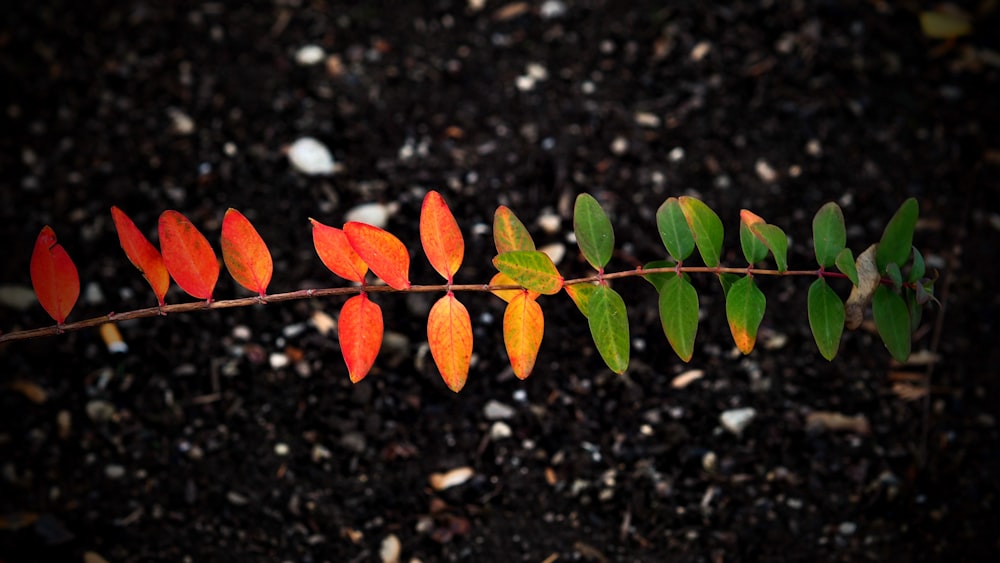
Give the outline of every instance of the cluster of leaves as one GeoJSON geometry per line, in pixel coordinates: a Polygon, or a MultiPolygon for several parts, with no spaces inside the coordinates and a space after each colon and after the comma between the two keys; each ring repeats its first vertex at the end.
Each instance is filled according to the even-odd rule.
{"type": "MultiPolygon", "coordinates": [[[[755,279],[762,275],[800,275],[816,277],[808,292],[808,320],[820,353],[829,360],[836,355],[844,328],[857,329],[870,303],[878,332],[890,353],[902,362],[909,355],[912,330],[918,325],[922,308],[933,295],[933,281],[925,278],[925,262],[911,243],[918,213],[916,200],[907,199],[889,222],[880,241],[855,258],[847,246],[843,211],[833,202],[823,206],[812,221],[817,270],[790,271],[787,264],[788,240],[783,230],[746,209],[740,213],[739,237],[747,267],[725,267],[720,264],[724,235],[722,220],[704,202],[692,197],[668,198],[656,212],[657,229],[669,257],[633,270],[605,273],[616,243],[610,219],[595,198],[579,194],[574,207],[574,232],[581,254],[596,272],[594,276],[566,281],[547,254],[538,250],[524,225],[507,206],[497,208],[492,229],[498,254],[492,261],[498,272],[486,286],[457,286],[452,282],[464,259],[464,239],[456,220],[439,192],[429,191],[422,204],[419,227],[421,245],[428,262],[446,282],[426,321],[430,351],[446,385],[457,393],[467,380],[474,338],[468,310],[455,296],[455,290],[491,291],[507,303],[503,320],[503,337],[514,374],[523,379],[531,373],[544,335],[544,316],[537,299],[565,291],[586,319],[595,345],[609,368],[620,374],[628,368],[630,348],[628,315],[624,299],[609,284],[615,279],[640,275],[656,289],[662,328],[673,350],[686,362],[692,358],[699,321],[699,294],[689,277],[693,273],[715,273],[725,294],[727,317],[734,343],[745,354],[752,352],[767,302],[755,279]],[[828,278],[848,278],[854,286],[846,304],[829,284],[828,278]],[[704,266],[685,265],[696,249],[704,266]],[[775,270],[754,267],[771,256],[775,270]]],[[[410,255],[404,242],[385,230],[365,223],[349,222],[337,229],[310,218],[315,251],[326,268],[356,287],[339,312],[338,339],[352,382],[364,379],[376,360],[383,337],[383,312],[368,294],[384,287],[366,284],[369,269],[394,291],[414,291],[409,279],[410,255]]],[[[158,223],[160,250],[153,246],[125,213],[114,206],[111,211],[124,253],[148,281],[162,310],[171,277],[183,291],[211,306],[221,267],[210,243],[186,217],[174,210],[163,211],[158,223]]],[[[266,294],[274,269],[269,249],[247,217],[229,208],[221,226],[222,259],[234,280],[257,296],[257,303],[280,297],[266,294]]],[[[37,239],[31,262],[31,279],[40,303],[62,329],[79,295],[80,282],[75,265],[47,225],[37,239]]]]}

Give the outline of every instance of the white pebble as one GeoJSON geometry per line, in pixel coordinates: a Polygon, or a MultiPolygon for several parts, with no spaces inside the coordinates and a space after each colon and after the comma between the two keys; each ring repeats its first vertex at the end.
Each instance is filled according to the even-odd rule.
{"type": "Polygon", "coordinates": [[[642,127],[654,128],[659,126],[661,122],[660,118],[655,114],[648,112],[637,112],[634,116],[635,123],[642,127]]]}
{"type": "Polygon", "coordinates": [[[736,435],[740,435],[744,429],[748,426],[755,416],[756,412],[754,408],[748,407],[724,411],[720,417],[720,422],[725,429],[736,435]]]}
{"type": "Polygon", "coordinates": [[[470,467],[464,466],[442,473],[435,473],[430,476],[429,481],[432,488],[439,491],[462,484],[474,475],[474,470],[470,467]]]}
{"type": "Polygon", "coordinates": [[[539,14],[542,19],[551,19],[558,18],[566,14],[567,9],[565,4],[559,0],[547,0],[539,7],[539,14]]]}
{"type": "Polygon", "coordinates": [[[691,52],[690,56],[693,61],[697,62],[702,60],[711,50],[711,43],[707,41],[701,41],[695,45],[691,52]]]}
{"type": "Polygon", "coordinates": [[[770,183],[774,182],[777,178],[777,174],[771,165],[764,159],[758,159],[755,164],[755,169],[759,178],[765,182],[770,183]]]}
{"type": "Polygon", "coordinates": [[[507,405],[495,400],[489,400],[483,408],[483,413],[487,420],[499,420],[512,418],[516,413],[515,409],[507,405]]]}
{"type": "Polygon", "coordinates": [[[566,252],[566,247],[561,243],[554,243],[552,244],[546,245],[538,249],[540,251],[548,255],[554,264],[558,265],[564,257],[566,252]]]}
{"type": "Polygon", "coordinates": [[[694,381],[703,377],[705,371],[698,369],[693,370],[689,370],[675,377],[672,381],[672,387],[678,389],[685,387],[694,381]]]}
{"type": "Polygon", "coordinates": [[[232,333],[233,338],[240,340],[245,341],[249,340],[252,336],[252,332],[250,328],[245,325],[238,325],[233,328],[232,333]]]}
{"type": "Polygon", "coordinates": [[[313,65],[323,61],[326,55],[323,49],[316,45],[308,45],[302,47],[296,52],[295,57],[296,62],[300,65],[305,66],[313,65]]]}
{"type": "Polygon", "coordinates": [[[538,218],[536,222],[543,231],[548,234],[556,234],[561,229],[561,217],[557,214],[550,211],[544,211],[538,218]]]}
{"type": "Polygon", "coordinates": [[[383,539],[380,546],[379,555],[383,563],[398,563],[401,553],[401,542],[395,534],[391,534],[383,539]]]}
{"type": "Polygon", "coordinates": [[[289,445],[280,442],[274,445],[274,453],[278,456],[284,457],[288,455],[290,450],[289,445]]]}
{"type": "Polygon", "coordinates": [[[110,464],[105,467],[105,474],[107,478],[112,479],[118,479],[122,478],[125,474],[125,469],[123,466],[116,464],[110,464]]]}
{"type": "Polygon", "coordinates": [[[325,175],[332,174],[334,170],[334,160],[327,147],[317,140],[310,137],[304,137],[295,141],[288,149],[287,155],[292,165],[301,172],[310,175],[325,175]]]}
{"type": "Polygon", "coordinates": [[[288,356],[282,353],[275,352],[269,355],[269,362],[270,366],[274,369],[279,369],[287,366],[290,362],[288,356]]]}
{"type": "Polygon", "coordinates": [[[491,426],[490,435],[491,440],[496,441],[508,438],[512,436],[512,430],[509,425],[501,421],[497,421],[491,426]]]}
{"type": "Polygon", "coordinates": [[[345,215],[345,222],[357,222],[369,224],[383,229],[387,224],[393,210],[390,206],[380,203],[365,203],[357,206],[347,211],[345,215]]]}
{"type": "Polygon", "coordinates": [[[806,151],[810,156],[817,157],[821,156],[823,151],[820,141],[817,139],[810,139],[807,143],[806,147],[806,151]]]}
{"type": "Polygon", "coordinates": [[[548,79],[548,72],[545,66],[538,63],[529,63],[526,67],[526,75],[537,81],[542,81],[548,79]]]}
{"type": "Polygon", "coordinates": [[[617,136],[613,141],[611,145],[610,149],[612,153],[619,156],[624,154],[628,151],[629,145],[628,141],[625,137],[621,136],[617,136]]]}
{"type": "Polygon", "coordinates": [[[668,159],[672,162],[679,162],[684,159],[685,155],[685,150],[681,147],[676,147],[668,153],[668,159]]]}
{"type": "Polygon", "coordinates": [[[0,305],[9,307],[19,311],[24,311],[31,307],[37,300],[34,292],[30,287],[18,285],[4,285],[0,287],[0,305]]]}

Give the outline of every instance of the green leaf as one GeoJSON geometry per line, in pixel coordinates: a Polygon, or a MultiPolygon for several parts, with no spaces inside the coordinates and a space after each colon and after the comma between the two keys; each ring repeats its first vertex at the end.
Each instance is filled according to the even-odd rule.
{"type": "Polygon", "coordinates": [[[523,224],[510,209],[505,206],[499,206],[495,213],[493,226],[494,240],[498,253],[522,250],[536,250],[535,244],[529,232],[523,224]]]}
{"type": "Polygon", "coordinates": [[[744,276],[732,286],[727,295],[726,306],[727,317],[734,341],[742,353],[749,354],[754,348],[758,329],[764,315],[766,304],[766,298],[756,285],[752,276],[744,276]]]}
{"type": "MultiPolygon", "coordinates": [[[[676,277],[676,272],[667,272],[663,273],[654,273],[644,274],[643,278],[656,288],[657,293],[662,292],[663,287],[667,282],[676,277]]],[[[676,263],[667,260],[648,262],[643,268],[644,270],[664,268],[676,268],[676,263]]]]}
{"type": "Polygon", "coordinates": [[[886,268],[886,273],[891,280],[892,280],[894,289],[898,291],[902,289],[902,274],[899,266],[895,263],[889,263],[886,268]]]}
{"type": "Polygon", "coordinates": [[[912,250],[912,263],[909,274],[907,277],[907,282],[915,282],[924,276],[926,269],[924,260],[921,254],[915,246],[912,250]]]}
{"type": "Polygon", "coordinates": [[[693,235],[677,198],[669,197],[658,209],[656,215],[657,225],[662,242],[670,255],[674,260],[679,262],[685,260],[693,251],[695,243],[693,235]]]}
{"type": "Polygon", "coordinates": [[[742,278],[740,275],[731,273],[721,273],[718,277],[719,280],[724,292],[724,296],[728,296],[728,294],[734,284],[742,278]]]}
{"type": "Polygon", "coordinates": [[[814,248],[818,264],[822,267],[827,268],[835,264],[837,257],[846,246],[846,230],[843,213],[838,204],[834,202],[828,202],[820,208],[813,220],[813,236],[814,248]]]}
{"type": "Polygon", "coordinates": [[[810,327],[821,355],[828,360],[832,360],[837,354],[845,322],[845,316],[844,303],[824,279],[816,279],[809,288],[808,297],[808,315],[810,327]]]}
{"type": "Polygon", "coordinates": [[[493,259],[494,266],[503,273],[525,288],[542,294],[551,295],[557,293],[563,286],[563,279],[550,258],[541,251],[513,251],[500,254],[493,259]]]}
{"type": "Polygon", "coordinates": [[[880,285],[873,296],[872,305],[873,317],[880,337],[893,358],[900,362],[905,362],[909,356],[911,347],[909,310],[904,300],[900,295],[884,285],[880,285]]]}
{"type": "Polygon", "coordinates": [[[748,264],[753,264],[761,261],[765,259],[768,253],[768,248],[764,245],[763,241],[756,236],[746,222],[741,219],[739,230],[740,236],[741,247],[748,264]]]}
{"type": "Polygon", "coordinates": [[[596,269],[600,271],[606,266],[612,255],[614,248],[614,235],[611,223],[607,215],[593,196],[584,193],[577,196],[574,208],[574,231],[579,247],[587,261],[596,269]]]}
{"type": "Polygon", "coordinates": [[[787,258],[788,240],[783,230],[774,225],[768,224],[752,225],[750,228],[763,242],[773,255],[778,270],[781,272],[787,271],[787,258]]]}
{"type": "Polygon", "coordinates": [[[613,371],[620,374],[626,370],[629,362],[630,344],[629,328],[626,307],[620,295],[606,285],[600,285],[592,295],[588,307],[588,324],[595,344],[608,367],[613,371]]]}
{"type": "Polygon", "coordinates": [[[598,286],[591,283],[578,283],[580,284],[565,285],[563,288],[583,315],[589,318],[589,303],[598,286]]]}
{"type": "Polygon", "coordinates": [[[704,263],[709,267],[718,267],[720,260],[724,234],[723,225],[718,215],[705,204],[696,198],[682,195],[678,200],[686,220],[693,234],[695,242],[704,263]]]}
{"type": "Polygon", "coordinates": [[[660,294],[658,301],[661,323],[665,334],[671,346],[683,361],[687,362],[692,358],[699,319],[699,301],[696,289],[682,276],[674,275],[672,279],[666,283],[660,294]]]}
{"type": "Polygon", "coordinates": [[[842,273],[846,275],[855,286],[859,285],[859,278],[854,257],[852,251],[848,248],[843,248],[837,255],[835,262],[837,269],[842,273]]]}
{"type": "Polygon", "coordinates": [[[910,316],[910,330],[911,334],[916,331],[920,324],[922,318],[923,306],[918,303],[916,290],[906,288],[904,291],[904,299],[907,305],[910,316]]]}
{"type": "Polygon", "coordinates": [[[913,233],[918,216],[919,207],[915,198],[908,198],[900,207],[886,226],[878,246],[876,257],[877,266],[880,272],[884,272],[887,265],[893,263],[900,265],[905,263],[911,251],[912,245],[913,233]]]}

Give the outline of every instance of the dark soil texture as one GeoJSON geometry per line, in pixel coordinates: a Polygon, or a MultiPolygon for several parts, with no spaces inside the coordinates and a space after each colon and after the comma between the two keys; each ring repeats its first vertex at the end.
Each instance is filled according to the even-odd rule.
{"type": "MultiPolygon", "coordinates": [[[[309,300],[145,319],[120,325],[128,353],[110,353],[97,329],[8,344],[0,348],[0,561],[384,561],[394,537],[405,561],[993,561],[1000,555],[997,476],[1000,472],[997,263],[1000,225],[1000,23],[993,3],[970,3],[973,33],[949,42],[923,36],[917,2],[612,2],[608,0],[373,2],[168,2],[11,2],[0,17],[0,287],[0,329],[7,332],[52,324],[38,304],[18,305],[36,235],[48,223],[78,265],[84,290],[70,321],[152,306],[153,295],[121,251],[108,208],[117,204],[151,237],[163,209],[181,210],[217,245],[221,219],[230,206],[248,215],[276,260],[271,293],[340,285],[314,254],[308,217],[338,226],[356,205],[379,202],[396,208],[386,227],[409,245],[414,283],[439,283],[420,249],[417,227],[422,194],[435,188],[447,199],[466,237],[466,259],[456,283],[486,283],[493,274],[492,212],[506,204],[527,224],[538,243],[566,246],[559,268],[567,278],[589,274],[571,237],[573,198],[593,194],[610,214],[618,242],[609,272],[664,258],[653,213],[670,196],[697,195],[726,222],[725,265],[743,266],[737,231],[740,208],[752,210],[789,233],[791,268],[813,268],[810,219],[825,201],[842,204],[855,254],[877,241],[887,220],[906,197],[918,197],[922,215],[914,241],[937,271],[940,307],[929,307],[913,340],[923,364],[896,366],[871,329],[846,333],[837,359],[827,363],[812,343],[805,311],[808,278],[759,280],[769,302],[757,349],[746,357],[735,351],[718,282],[695,275],[703,313],[693,359],[685,365],[670,351],[660,325],[654,289],[637,278],[616,281],[631,316],[632,361],[623,377],[608,371],[595,350],[584,319],[565,295],[541,298],[547,330],[534,374],[524,382],[512,376],[502,341],[503,302],[485,294],[460,294],[474,321],[475,357],[467,385],[458,395],[446,389],[426,351],[425,321],[434,295],[377,295],[389,335],[371,375],[351,385],[335,337],[313,321],[319,313],[336,319],[342,299],[309,300]],[[305,175],[290,164],[285,148],[303,136],[328,146],[337,164],[333,175],[305,175]],[[722,428],[720,414],[746,406],[756,414],[741,434],[722,428]],[[431,487],[431,475],[468,466],[473,477],[443,491],[431,487]],[[855,417],[860,426],[835,431],[811,424],[818,412],[855,417]],[[308,45],[324,51],[315,65],[296,59],[308,45]],[[704,376],[679,389],[671,381],[690,369],[704,376]],[[909,395],[930,378],[930,399],[909,395]]],[[[223,271],[215,297],[247,296],[223,271]]],[[[191,300],[175,287],[167,301],[191,300]]]]}

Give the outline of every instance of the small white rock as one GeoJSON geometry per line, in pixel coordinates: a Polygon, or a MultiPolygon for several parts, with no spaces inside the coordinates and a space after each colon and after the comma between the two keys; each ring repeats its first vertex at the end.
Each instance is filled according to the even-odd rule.
{"type": "Polygon", "coordinates": [[[432,488],[438,491],[459,485],[465,482],[474,475],[474,470],[470,467],[464,466],[442,473],[435,473],[430,476],[429,481],[432,488]]]}
{"type": "Polygon", "coordinates": [[[689,370],[675,377],[672,381],[672,387],[678,389],[685,387],[694,381],[703,377],[705,371],[698,369],[693,370],[689,370]]]}
{"type": "Polygon", "coordinates": [[[334,160],[326,146],[312,137],[304,137],[297,140],[288,148],[287,155],[292,165],[301,172],[310,175],[328,175],[334,173],[334,160]]]}
{"type": "Polygon", "coordinates": [[[167,114],[171,121],[171,131],[176,134],[181,135],[188,135],[194,132],[195,128],[195,124],[192,118],[184,112],[176,108],[167,108],[167,114]]]}
{"type": "Polygon", "coordinates": [[[401,542],[395,534],[391,534],[386,536],[381,543],[379,553],[382,563],[398,563],[401,553],[401,542]]]}
{"type": "Polygon", "coordinates": [[[393,210],[392,206],[379,203],[367,203],[356,206],[345,213],[345,222],[359,222],[369,224],[380,228],[384,228],[392,214],[393,210]]]}
{"type": "Polygon", "coordinates": [[[559,0],[547,0],[539,7],[539,16],[543,19],[551,19],[558,18],[566,14],[567,9],[566,4],[559,0]]]}
{"type": "Polygon", "coordinates": [[[287,355],[283,353],[276,352],[269,355],[269,362],[270,366],[274,369],[279,369],[285,367],[289,365],[290,361],[287,355]]]}
{"type": "Polygon", "coordinates": [[[232,337],[238,340],[245,341],[249,340],[252,336],[252,331],[248,326],[244,325],[238,325],[233,328],[232,333],[232,337]]]}
{"type": "Polygon", "coordinates": [[[777,173],[767,161],[763,159],[758,159],[755,164],[755,170],[759,178],[765,182],[772,183],[777,179],[777,173]]]}
{"type": "Polygon", "coordinates": [[[116,410],[113,404],[104,400],[96,399],[88,402],[85,407],[85,411],[90,419],[95,422],[104,422],[109,420],[115,415],[116,410]]]}
{"type": "Polygon", "coordinates": [[[693,61],[697,62],[702,60],[711,50],[712,46],[710,42],[706,41],[701,41],[695,45],[691,52],[690,56],[693,61]]]}
{"type": "Polygon", "coordinates": [[[509,425],[502,421],[497,421],[491,426],[490,433],[490,437],[492,441],[496,441],[508,438],[512,436],[512,430],[509,425]]]}
{"type": "Polygon", "coordinates": [[[553,244],[546,245],[538,249],[540,251],[548,255],[554,264],[558,265],[564,257],[566,252],[566,248],[564,244],[560,243],[551,243],[553,244]]]}
{"type": "Polygon", "coordinates": [[[616,155],[623,155],[628,151],[629,145],[628,141],[625,137],[621,136],[617,136],[612,142],[610,148],[611,152],[616,155]]]}
{"type": "Polygon", "coordinates": [[[817,157],[821,156],[823,152],[821,142],[817,139],[810,139],[806,145],[806,151],[810,156],[817,157]]]}
{"type": "Polygon", "coordinates": [[[314,45],[307,45],[300,48],[295,54],[295,59],[298,64],[304,66],[314,65],[325,60],[326,54],[320,46],[314,45]]]}
{"type": "Polygon", "coordinates": [[[116,464],[110,464],[105,467],[105,476],[110,479],[116,480],[122,478],[125,474],[125,469],[123,466],[116,464]]]}
{"type": "Polygon", "coordinates": [[[483,413],[487,420],[500,420],[513,418],[516,413],[515,409],[507,405],[495,400],[489,400],[483,408],[483,413]]]}
{"type": "Polygon", "coordinates": [[[738,436],[739,436],[750,423],[756,415],[756,410],[750,407],[731,409],[723,412],[720,416],[720,422],[725,429],[738,436]]]}
{"type": "Polygon", "coordinates": [[[668,159],[672,162],[679,162],[684,159],[686,153],[683,147],[676,147],[668,153],[668,159]]]}
{"type": "Polygon", "coordinates": [[[37,300],[34,292],[30,287],[18,285],[4,285],[0,287],[0,305],[6,306],[14,309],[20,311],[26,310],[36,303],[37,300]]]}
{"type": "Polygon", "coordinates": [[[634,117],[635,123],[640,126],[652,128],[659,127],[661,120],[657,115],[649,112],[637,112],[634,117]]]}
{"type": "Polygon", "coordinates": [[[289,446],[284,443],[280,442],[274,445],[274,453],[278,456],[284,457],[288,455],[290,451],[289,446]]]}
{"type": "Polygon", "coordinates": [[[557,214],[550,211],[544,211],[538,218],[536,222],[543,231],[548,234],[556,234],[561,229],[561,217],[557,214]]]}
{"type": "Polygon", "coordinates": [[[542,81],[548,79],[548,72],[546,67],[538,63],[529,63],[526,67],[526,74],[537,81],[542,81]]]}

